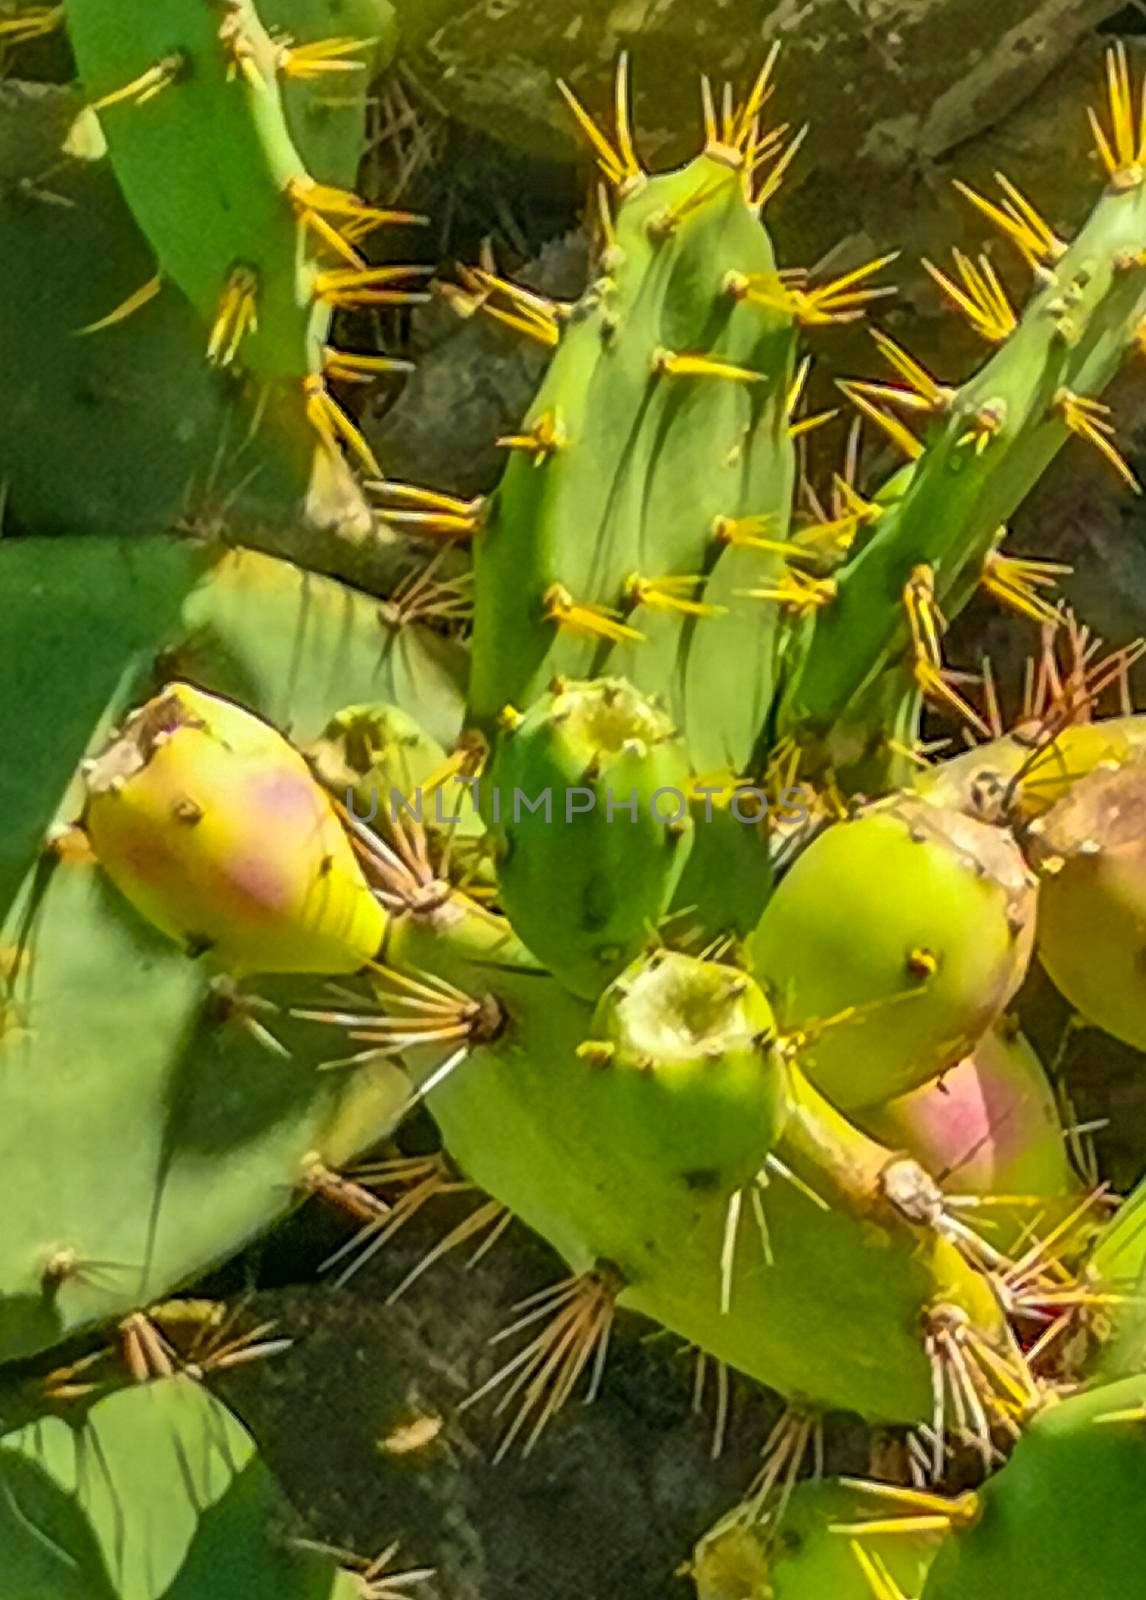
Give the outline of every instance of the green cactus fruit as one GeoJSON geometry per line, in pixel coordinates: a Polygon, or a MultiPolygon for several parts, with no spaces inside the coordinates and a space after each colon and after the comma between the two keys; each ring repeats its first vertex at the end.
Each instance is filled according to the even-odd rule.
{"type": "Polygon", "coordinates": [[[518,721],[510,714],[480,792],[483,814],[497,842],[500,896],[518,935],[572,992],[592,1000],[652,937],[676,889],[692,842],[693,826],[687,809],[688,763],[684,747],[667,715],[623,680],[607,678],[588,683],[558,682],[518,721]]]}
{"type": "Polygon", "coordinates": [[[1038,948],[1040,960],[1063,995],[1087,1020],[1138,1049],[1146,1048],[1146,984],[1142,975],[1146,958],[1146,763],[1140,759],[1115,769],[1099,768],[1073,786],[1069,794],[1027,830],[1028,850],[1043,876],[1039,899],[1038,948]]]}
{"type": "Polygon", "coordinates": [[[818,1089],[843,1110],[882,1103],[936,1078],[966,1055],[1012,997],[1026,972],[1034,930],[1035,884],[1015,844],[998,829],[908,796],[873,804],[814,838],[782,879],[749,943],[751,960],[783,1026],[810,1034],[804,1069],[818,1089]]]}
{"type": "Polygon", "coordinates": [[[923,1600],[981,1600],[987,1596],[1038,1594],[1042,1600],[1072,1600],[1089,1593],[1107,1600],[1130,1600],[1141,1592],[1146,1555],[1146,1524],[1140,1514],[1146,1487],[1146,1379],[1136,1377],[1100,1387],[1047,1407],[1020,1439],[1008,1464],[978,1491],[978,1514],[969,1526],[958,1527],[939,1550],[923,1590],[923,1600]]]}
{"type": "Polygon", "coordinates": [[[873,1592],[856,1549],[858,1543],[869,1562],[882,1567],[905,1595],[918,1597],[943,1535],[934,1532],[870,1534],[849,1538],[845,1529],[872,1521],[871,1501],[853,1486],[834,1480],[803,1480],[792,1492],[781,1518],[756,1526],[736,1517],[725,1519],[698,1543],[691,1568],[698,1600],[872,1600],[873,1592]]]}
{"type": "Polygon", "coordinates": [[[889,1148],[907,1151],[951,1194],[1002,1198],[1003,1204],[990,1206],[990,1241],[1004,1252],[1013,1247],[1037,1215],[1044,1230],[1076,1206],[1082,1187],[1071,1166],[1057,1101],[1042,1065],[1029,1043],[1006,1022],[989,1028],[971,1054],[939,1078],[885,1104],[866,1108],[855,1116],[864,1131],[889,1148]]]}
{"type": "Polygon", "coordinates": [[[536,298],[524,310],[529,323],[557,351],[475,543],[476,595],[471,715],[488,734],[505,704],[528,707],[555,674],[581,679],[601,670],[627,677],[641,692],[663,694],[698,769],[744,771],[757,745],[775,686],[777,607],[761,602],[779,577],[795,476],[795,446],[789,434],[795,343],[794,318],[747,289],[776,282],[776,256],[759,220],[761,200],[752,175],[753,107],[741,108],[731,133],[681,170],[651,177],[640,171],[632,151],[623,83],[616,164],[610,169],[608,241],[596,279],[575,306],[539,312],[536,298]]]}
{"type": "Polygon", "coordinates": [[[75,1420],[49,1414],[0,1437],[0,1557],[7,1600],[353,1600],[363,1592],[355,1578],[318,1549],[291,1545],[274,1532],[286,1509],[284,1499],[247,1430],[225,1406],[192,1378],[178,1375],[108,1394],[75,1420]]]}
{"type": "Polygon", "coordinates": [[[85,828],[107,875],[146,918],[192,953],[210,953],[213,963],[230,974],[300,972],[346,974],[360,970],[379,953],[385,930],[385,912],[369,887],[332,805],[301,757],[275,730],[238,706],[174,682],[132,716],[123,731],[86,771],[85,828]]]}
{"type": "MultiPolygon", "coordinates": [[[[544,975],[501,920],[454,897],[425,917],[405,916],[391,922],[386,961],[411,974],[434,971],[477,1000],[494,996],[504,1025],[431,1087],[426,1101],[460,1170],[550,1242],[578,1275],[607,1262],[621,1283],[616,1303],[642,1312],[730,1365],[800,1401],[908,1423],[932,1417],[935,1403],[927,1330],[946,1317],[1006,1361],[1008,1337],[991,1283],[940,1233],[938,1192],[913,1162],[901,1160],[851,1127],[791,1067],[784,1076],[789,1108],[775,1147],[776,1173],[768,1171],[767,1126],[759,1127],[759,1174],[736,1192],[705,1179],[706,1157],[681,1177],[681,1126],[671,1103],[634,1126],[633,1103],[646,1088],[666,1099],[660,1077],[627,1079],[601,1066],[593,1010],[544,975]]],[[[748,1163],[744,1132],[719,1129],[710,1137],[748,1163]]],[[[420,1079],[442,1070],[443,1053],[427,1052],[420,1079]]],[[[770,1085],[753,1074],[749,1100],[770,1096],[770,1085]]],[[[704,1075],[691,1079],[699,1096],[709,1091],[704,1075]]]]}
{"type": "Polygon", "coordinates": [[[582,1057],[600,1068],[589,1091],[599,1116],[612,1122],[634,1160],[728,1195],[753,1178],[780,1135],[787,1114],[786,1072],[770,1007],[755,983],[739,970],[673,952],[655,952],[628,967],[603,995],[593,1019],[593,1039],[580,1047],[582,1057]]]}
{"type": "Polygon", "coordinates": [[[192,303],[209,333],[204,342],[213,359],[225,363],[237,356],[265,379],[304,380],[322,372],[331,309],[320,294],[320,269],[310,218],[329,210],[290,137],[278,84],[286,57],[265,29],[253,0],[232,0],[223,10],[172,0],[159,3],[108,4],[105,0],[67,0],[66,19],[81,78],[101,119],[117,178],[137,221],[155,249],[162,273],[172,279],[192,303]]]}

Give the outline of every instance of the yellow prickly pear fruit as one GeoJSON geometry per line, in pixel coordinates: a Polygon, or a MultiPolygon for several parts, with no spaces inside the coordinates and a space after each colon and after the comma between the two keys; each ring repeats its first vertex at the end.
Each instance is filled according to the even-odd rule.
{"type": "Polygon", "coordinates": [[[1038,923],[1038,950],[1041,961],[1061,993],[1087,1020],[1138,1049],[1146,1049],[1146,759],[1137,759],[1119,768],[1100,768],[1079,781],[1062,801],[1027,829],[1027,851],[1043,874],[1038,923]]]}
{"type": "Polygon", "coordinates": [[[133,714],[120,735],[84,770],[88,796],[84,823],[99,861],[115,885],[145,918],[194,954],[209,952],[213,963],[230,973],[352,973],[376,956],[385,933],[385,914],[365,879],[333,807],[302,758],[279,733],[240,706],[174,682],[133,714]]]}
{"type": "Polygon", "coordinates": [[[885,1102],[936,1078],[968,1054],[987,1027],[1000,1015],[1026,974],[1034,931],[1036,886],[1017,846],[1003,830],[916,799],[901,796],[866,807],[851,820],[833,825],[811,842],[782,879],[749,943],[753,966],[785,1030],[808,1034],[800,1065],[818,1091],[844,1112],[885,1102]]]}

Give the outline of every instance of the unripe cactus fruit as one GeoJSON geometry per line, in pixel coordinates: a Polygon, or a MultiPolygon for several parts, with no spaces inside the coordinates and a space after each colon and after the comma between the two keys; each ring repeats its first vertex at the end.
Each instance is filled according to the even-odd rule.
{"type": "Polygon", "coordinates": [[[1138,759],[1117,769],[1101,768],[1080,781],[1062,801],[1028,829],[1029,851],[1043,873],[1038,921],[1038,951],[1044,966],[1063,995],[1086,1019],[1139,1050],[1146,1047],[1146,761],[1138,759]]]}
{"type": "Polygon", "coordinates": [[[843,1110],[885,1102],[937,1077],[965,1056],[1014,994],[1027,969],[1034,924],[1035,883],[1014,843],[1000,831],[960,814],[905,797],[867,806],[855,819],[832,826],[806,848],[777,888],[750,942],[751,960],[783,1027],[812,1035],[801,1065],[817,1088],[843,1110]]]}
{"type": "Polygon", "coordinates": [[[385,932],[385,914],[368,886],[331,804],[302,759],[274,729],[235,705],[174,682],[132,716],[123,732],[87,770],[86,827],[99,861],[119,889],[154,926],[231,973],[270,972],[352,973],[377,955],[385,932]]]}
{"type": "Polygon", "coordinates": [[[868,1108],[856,1116],[864,1131],[891,1149],[905,1149],[951,1194],[1015,1197],[1015,1204],[991,1208],[991,1242],[1006,1251],[1028,1226],[1036,1212],[1050,1227],[1056,1212],[1069,1210],[1077,1201],[1081,1187],[1069,1161],[1064,1131],[1055,1097],[1041,1063],[1027,1040],[1004,1023],[987,1030],[971,1054],[938,1079],[881,1106],[868,1108]]]}
{"type": "Polygon", "coordinates": [[[786,1068],[776,1046],[777,1033],[770,1007],[755,982],[736,969],[673,952],[656,952],[635,962],[605,993],[594,1016],[593,1039],[581,1047],[580,1056],[602,1069],[588,1089],[632,1155],[695,1184],[727,1194],[751,1180],[781,1132],[787,1113],[786,1068]]]}
{"type": "Polygon", "coordinates": [[[691,845],[693,824],[687,813],[688,760],[669,718],[622,679],[604,679],[584,684],[559,681],[518,721],[511,712],[482,790],[482,811],[498,842],[500,896],[517,932],[537,957],[573,992],[593,1000],[651,937],[676,888],[691,845]]]}

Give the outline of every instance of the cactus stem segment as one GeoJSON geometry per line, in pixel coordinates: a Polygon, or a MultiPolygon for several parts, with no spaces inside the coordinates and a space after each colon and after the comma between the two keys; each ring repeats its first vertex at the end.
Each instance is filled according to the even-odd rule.
{"type": "Polygon", "coordinates": [[[1040,591],[1054,588],[1060,578],[1070,574],[1073,569],[1069,564],[1011,557],[996,548],[985,557],[980,581],[983,588],[1002,604],[1034,621],[1056,628],[1063,622],[1062,612],[1040,591]]]}
{"type": "Polygon", "coordinates": [[[291,40],[284,41],[279,50],[277,58],[277,70],[286,77],[303,80],[311,80],[327,75],[363,71],[366,63],[346,58],[356,53],[368,50],[378,42],[376,38],[333,37],[300,45],[291,40]]]}
{"type": "Polygon", "coordinates": [[[1055,232],[1021,191],[1000,172],[995,172],[995,178],[1004,194],[1003,202],[997,203],[979,194],[964,182],[955,180],[954,188],[993,223],[1019,250],[1030,267],[1035,270],[1053,265],[1065,252],[1067,245],[1055,232]]]}
{"type": "Polygon", "coordinates": [[[972,328],[990,343],[1004,343],[1018,326],[1018,319],[1004,288],[987,256],[981,254],[977,264],[956,248],[952,256],[962,282],[961,287],[925,257],[921,263],[944,295],[963,315],[972,328]]]}
{"type": "Polygon", "coordinates": [[[636,629],[623,622],[615,609],[600,605],[576,602],[568,590],[557,583],[547,590],[543,600],[545,619],[561,630],[583,638],[607,640],[616,643],[625,641],[642,642],[645,636],[636,629]]]}
{"type": "Polygon", "coordinates": [[[187,68],[187,60],[181,52],[173,52],[118,89],[108,93],[92,103],[91,110],[98,112],[126,103],[141,106],[152,100],[182,77],[187,68]]]}
{"type": "Polygon", "coordinates": [[[222,367],[232,365],[244,337],[258,328],[257,296],[258,280],[253,268],[238,263],[232,270],[220,300],[219,309],[208,339],[207,359],[210,364],[222,367]]]}
{"type": "Polygon", "coordinates": [[[943,665],[940,639],[947,626],[935,600],[933,571],[923,564],[915,568],[903,591],[903,599],[911,634],[912,671],[916,684],[924,696],[945,705],[985,738],[990,738],[992,732],[984,720],[958,691],[957,684],[968,680],[967,675],[950,673],[943,665]]]}
{"type": "Polygon", "coordinates": [[[614,187],[623,191],[641,181],[645,174],[636,156],[632,139],[629,86],[629,62],[627,52],[622,52],[618,64],[615,89],[615,144],[604,134],[565,81],[559,78],[557,86],[580,128],[592,147],[603,174],[614,187]]]}
{"type": "Polygon", "coordinates": [[[1133,471],[1113,441],[1114,426],[1109,422],[1110,406],[1093,398],[1081,396],[1066,388],[1060,388],[1054,398],[1054,408],[1069,429],[1084,438],[1102,453],[1126,484],[1136,493],[1142,493],[1142,487],[1133,471]]]}
{"type": "Polygon", "coordinates": [[[495,1462],[503,1460],[528,1424],[522,1453],[528,1455],[553,1417],[569,1399],[586,1369],[590,1373],[585,1399],[591,1403],[599,1391],[607,1357],[616,1300],[624,1284],[617,1270],[604,1262],[589,1272],[567,1279],[519,1303],[514,1309],[522,1314],[490,1341],[498,1344],[541,1322],[541,1331],[488,1380],[462,1402],[459,1409],[467,1409],[512,1379],[494,1413],[499,1416],[518,1398],[518,1409],[495,1454],[495,1462]]]}
{"type": "Polygon", "coordinates": [[[84,336],[103,331],[124,321],[155,298],[160,292],[163,286],[163,274],[157,273],[140,287],[129,295],[111,311],[99,319],[76,330],[78,336],[84,336]]]}
{"type": "Polygon", "coordinates": [[[51,6],[29,6],[13,16],[0,19],[0,41],[9,46],[14,46],[49,35],[62,25],[64,13],[63,5],[51,6]]]}
{"type": "Polygon", "coordinates": [[[333,457],[340,455],[340,444],[344,444],[373,478],[382,478],[382,471],[365,438],[354,421],[328,391],[324,376],[310,373],[303,381],[306,415],[319,440],[333,457]]]}
{"type": "Polygon", "coordinates": [[[899,252],[892,252],[872,260],[825,284],[810,288],[792,286],[779,274],[745,276],[733,273],[728,280],[728,291],[735,298],[791,315],[801,326],[815,326],[856,321],[862,318],[870,301],[896,293],[895,285],[856,286],[897,259],[899,252]]]}
{"type": "Polygon", "coordinates": [[[667,611],[702,618],[709,618],[726,614],[727,608],[702,602],[692,597],[705,580],[702,575],[674,576],[647,578],[635,573],[626,581],[625,598],[633,607],[643,606],[651,610],[667,611]]]}
{"type": "Polygon", "coordinates": [[[1136,113],[1125,45],[1120,40],[1105,54],[1107,102],[1110,125],[1109,137],[1093,107],[1086,110],[1097,150],[1113,185],[1121,190],[1136,187],[1143,181],[1143,163],[1146,158],[1146,119],[1136,113]]]}
{"type": "Polygon", "coordinates": [[[905,455],[910,461],[918,460],[924,453],[924,445],[906,425],[874,403],[864,391],[864,386],[838,379],[837,386],[847,399],[866,417],[877,425],[905,455]]]}

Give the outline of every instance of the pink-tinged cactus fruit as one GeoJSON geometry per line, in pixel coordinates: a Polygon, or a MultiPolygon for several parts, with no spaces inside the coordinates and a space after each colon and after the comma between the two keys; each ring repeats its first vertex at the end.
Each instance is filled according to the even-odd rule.
{"type": "Polygon", "coordinates": [[[293,748],[269,727],[236,707],[175,684],[142,709],[89,772],[86,823],[97,857],[115,884],[149,921],[193,952],[210,952],[213,962],[230,972],[350,973],[376,956],[384,933],[385,916],[363,876],[330,801],[293,748]]]}
{"type": "Polygon", "coordinates": [[[1054,1091],[1031,1044],[1004,1024],[985,1033],[973,1052],[940,1079],[876,1108],[858,1114],[865,1131],[893,1149],[904,1149],[921,1163],[949,1194],[1004,1197],[1012,1202],[991,1210],[992,1242],[1001,1244],[999,1229],[1011,1237],[1034,1215],[1071,1207],[1082,1188],[1073,1169],[1054,1091]]]}

